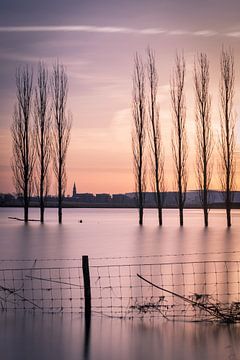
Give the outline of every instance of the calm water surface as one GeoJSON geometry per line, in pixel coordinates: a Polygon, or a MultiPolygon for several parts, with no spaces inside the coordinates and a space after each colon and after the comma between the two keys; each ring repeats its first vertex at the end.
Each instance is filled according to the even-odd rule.
{"type": "MultiPolygon", "coordinates": [[[[0,213],[1,241],[1,259],[66,258],[75,258],[85,254],[95,257],[128,256],[162,254],[170,254],[220,252],[240,250],[240,210],[233,211],[233,226],[229,231],[226,227],[226,218],[223,210],[210,212],[210,227],[204,230],[201,210],[185,210],[185,226],[181,229],[178,225],[178,214],[176,210],[165,210],[164,225],[161,229],[157,226],[156,212],[152,210],[145,210],[145,224],[142,228],[137,225],[137,212],[133,209],[65,209],[63,213],[63,225],[57,225],[57,209],[46,209],[46,222],[43,226],[37,222],[32,222],[27,225],[19,221],[8,219],[8,216],[22,217],[22,210],[11,208],[5,209],[1,208],[0,213]],[[81,218],[82,223],[78,223],[81,218]]],[[[35,219],[39,218],[38,209],[31,209],[30,217],[35,219]]]]}
{"type": "MultiPolygon", "coordinates": [[[[21,222],[8,219],[8,216],[22,217],[22,209],[0,209],[0,240],[1,250],[0,259],[30,259],[79,258],[84,254],[94,257],[130,257],[140,255],[161,255],[163,259],[213,259],[230,260],[239,259],[240,243],[240,211],[233,211],[233,225],[230,231],[226,229],[225,213],[221,210],[210,212],[210,226],[206,231],[202,224],[202,213],[198,210],[185,210],[185,228],[179,229],[177,210],[165,210],[164,228],[158,229],[155,210],[145,210],[145,224],[141,229],[137,224],[137,210],[115,209],[66,209],[63,213],[63,224],[58,226],[56,209],[46,209],[46,223],[42,225],[35,221],[27,225],[21,222]]],[[[76,314],[55,315],[0,313],[0,353],[2,359],[92,359],[167,359],[171,360],[214,359],[240,359],[240,327],[217,324],[172,322],[163,320],[120,320],[93,316],[90,329],[86,331],[83,316],[76,314]]],[[[30,218],[38,219],[38,209],[31,209],[30,218]]],[[[128,258],[121,261],[134,261],[128,258]]],[[[111,261],[105,258],[105,262],[111,261]]]]}

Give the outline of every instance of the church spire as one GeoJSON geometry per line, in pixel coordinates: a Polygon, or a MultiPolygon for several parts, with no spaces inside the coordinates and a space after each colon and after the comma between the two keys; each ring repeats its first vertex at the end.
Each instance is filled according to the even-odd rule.
{"type": "Polygon", "coordinates": [[[77,193],[76,189],[76,185],[74,181],[73,190],[72,197],[75,197],[77,193]]]}

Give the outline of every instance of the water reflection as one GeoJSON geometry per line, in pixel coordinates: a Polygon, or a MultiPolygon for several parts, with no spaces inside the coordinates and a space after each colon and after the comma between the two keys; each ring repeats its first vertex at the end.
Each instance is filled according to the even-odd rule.
{"type": "Polygon", "coordinates": [[[53,315],[48,314],[42,315],[1,313],[0,342],[1,354],[4,354],[4,360],[57,359],[61,360],[66,359],[102,360],[109,359],[120,360],[124,359],[141,360],[149,359],[153,360],[158,359],[198,360],[227,359],[239,360],[240,348],[239,338],[240,334],[240,327],[236,325],[211,324],[201,323],[187,323],[150,320],[140,321],[110,319],[93,316],[91,324],[84,324],[84,319],[78,315],[53,315]]]}
{"type": "Polygon", "coordinates": [[[86,360],[90,359],[90,348],[91,330],[91,315],[89,316],[85,316],[85,320],[84,337],[84,341],[83,350],[84,360],[86,360]]]}
{"type": "MultiPolygon", "coordinates": [[[[202,225],[202,211],[186,211],[184,228],[179,228],[177,210],[164,210],[164,225],[161,229],[157,224],[156,212],[150,209],[145,211],[145,224],[142,228],[137,225],[137,214],[135,210],[115,209],[64,209],[64,223],[60,227],[56,222],[56,209],[46,209],[46,223],[42,225],[38,223],[31,223],[26,226],[20,222],[8,219],[9,215],[18,217],[22,209],[0,209],[1,241],[1,258],[56,258],[66,257],[71,258],[81,257],[82,253],[95,257],[128,256],[162,254],[163,255],[190,253],[225,252],[240,250],[239,234],[240,228],[237,211],[233,213],[233,225],[231,229],[226,230],[224,212],[218,211],[211,211],[211,220],[209,228],[205,229],[202,225]],[[82,225],[78,221],[80,216],[83,220],[82,225]]],[[[38,217],[38,209],[31,209],[31,217],[38,217]]]]}
{"type": "MultiPolygon", "coordinates": [[[[185,227],[179,228],[176,210],[164,211],[164,225],[161,229],[157,225],[155,211],[146,211],[145,224],[142,228],[137,225],[137,215],[135,210],[79,209],[64,209],[64,224],[60,227],[56,222],[55,209],[46,209],[46,224],[33,223],[26,225],[6,219],[8,215],[18,216],[22,209],[1,209],[1,259],[77,258],[85,254],[90,257],[108,257],[119,256],[123,258],[140,255],[161,255],[160,262],[173,261],[235,260],[239,258],[240,244],[239,239],[240,223],[238,219],[239,215],[235,211],[232,229],[225,229],[225,214],[220,211],[211,211],[210,226],[206,230],[202,225],[202,211],[185,212],[185,227]],[[78,220],[81,216],[83,223],[79,224],[78,220]]],[[[157,359],[161,358],[166,359],[190,360],[195,359],[238,359],[240,351],[240,326],[177,323],[160,321],[123,321],[93,316],[92,321],[87,322],[79,315],[42,315],[1,313],[0,342],[1,352],[6,360],[11,359],[47,359],[56,358],[60,360],[68,358],[72,360],[83,358],[87,360],[117,359],[157,359]]],[[[199,283],[206,283],[206,274],[204,270],[199,283]]],[[[31,217],[35,217],[37,209],[32,209],[31,217]]],[[[230,274],[229,280],[233,282],[236,275],[230,274]]],[[[226,279],[222,277],[218,281],[226,284],[226,279]]],[[[223,291],[229,294],[229,290],[223,286],[223,291]]]]}

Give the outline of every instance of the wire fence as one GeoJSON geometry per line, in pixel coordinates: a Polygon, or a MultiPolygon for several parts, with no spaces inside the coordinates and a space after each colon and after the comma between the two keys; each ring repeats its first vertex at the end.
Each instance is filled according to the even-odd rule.
{"type": "MultiPolygon", "coordinates": [[[[92,312],[112,317],[124,318],[147,317],[162,317],[172,320],[195,321],[210,321],[215,320],[231,322],[240,322],[240,260],[224,260],[176,261],[154,262],[148,257],[134,257],[134,261],[123,261],[119,258],[109,259],[89,259],[90,265],[89,270],[90,276],[91,306],[92,312]]],[[[6,261],[0,262],[0,307],[3,311],[14,310],[40,311],[45,313],[76,312],[84,312],[84,284],[82,264],[82,259],[49,259],[45,260],[32,260],[6,261]]]]}

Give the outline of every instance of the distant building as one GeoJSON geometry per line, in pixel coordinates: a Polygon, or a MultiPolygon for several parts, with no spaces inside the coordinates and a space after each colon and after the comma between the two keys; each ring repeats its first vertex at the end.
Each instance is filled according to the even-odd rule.
{"type": "Polygon", "coordinates": [[[75,182],[74,182],[72,194],[72,198],[73,200],[77,200],[84,203],[90,203],[94,202],[95,198],[95,196],[91,193],[77,193],[77,190],[75,182]]]}
{"type": "Polygon", "coordinates": [[[112,202],[115,204],[121,204],[126,203],[128,199],[126,195],[122,194],[113,194],[112,197],[112,202]]]}
{"type": "Polygon", "coordinates": [[[107,203],[111,202],[111,198],[112,199],[110,194],[103,193],[101,194],[96,194],[96,203],[107,203]]]}
{"type": "Polygon", "coordinates": [[[73,190],[72,197],[75,198],[77,194],[76,187],[76,185],[74,181],[73,190]]]}
{"type": "Polygon", "coordinates": [[[95,196],[91,193],[80,193],[76,194],[77,201],[78,199],[80,202],[87,203],[93,203],[95,200],[95,196]]]}

